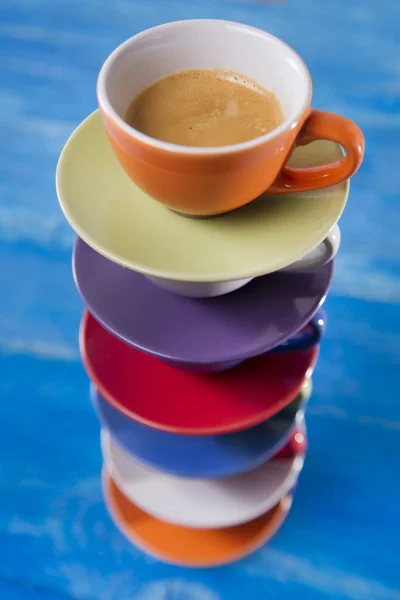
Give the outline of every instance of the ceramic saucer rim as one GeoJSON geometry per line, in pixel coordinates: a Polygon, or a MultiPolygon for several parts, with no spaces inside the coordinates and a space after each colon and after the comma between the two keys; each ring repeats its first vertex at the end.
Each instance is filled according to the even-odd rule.
{"type": "Polygon", "coordinates": [[[79,337],[79,345],[82,362],[91,382],[93,383],[105,400],[126,417],[156,430],[179,434],[199,436],[225,434],[237,432],[250,428],[263,422],[270,418],[285,408],[300,392],[306,380],[310,380],[317,363],[319,354],[319,345],[316,346],[309,350],[312,354],[311,362],[300,384],[293,390],[291,394],[286,396],[267,411],[259,412],[257,418],[248,418],[227,426],[217,426],[201,428],[195,427],[187,427],[183,429],[172,425],[161,424],[136,413],[121,404],[103,385],[98,378],[88,359],[85,346],[83,343],[83,335],[82,328],[80,328],[79,337]]]}
{"type": "Polygon", "coordinates": [[[163,563],[169,565],[187,568],[197,568],[202,569],[215,568],[234,563],[252,554],[261,548],[274,536],[284,523],[290,511],[293,501],[293,494],[288,494],[279,501],[280,508],[276,515],[274,515],[272,527],[262,536],[258,536],[256,543],[248,544],[244,552],[232,554],[215,562],[209,563],[200,561],[195,563],[171,559],[158,552],[135,536],[125,530],[110,501],[108,488],[110,484],[111,476],[103,464],[101,475],[101,483],[103,499],[107,512],[114,525],[124,538],[135,547],[163,563]]]}
{"type": "MultiPolygon", "coordinates": [[[[124,479],[120,474],[113,461],[111,449],[113,445],[125,455],[127,459],[148,471],[152,472],[157,476],[158,471],[154,468],[148,467],[128,454],[113,438],[109,431],[103,427],[100,433],[100,441],[103,463],[117,486],[129,501],[148,514],[160,520],[191,529],[222,529],[239,525],[253,520],[272,509],[278,504],[283,497],[287,496],[296,484],[303,468],[305,460],[305,453],[299,453],[288,459],[276,459],[276,462],[286,460],[287,464],[287,472],[283,481],[268,497],[268,502],[261,503],[255,507],[245,516],[241,516],[221,523],[212,522],[196,524],[194,519],[180,520],[175,517],[173,521],[163,515],[161,510],[159,515],[154,510],[150,511],[141,500],[132,499],[126,490],[124,479]]],[[[196,483],[207,485],[211,482],[223,481],[220,479],[211,479],[197,478],[196,483]]],[[[194,480],[188,477],[179,477],[159,472],[164,477],[185,480],[189,482],[194,480]]],[[[222,479],[236,479],[252,471],[259,469],[261,465],[240,475],[222,479]]],[[[265,466],[273,458],[263,462],[265,466]]]]}
{"type": "MultiPolygon", "coordinates": [[[[100,325],[112,335],[129,346],[161,360],[169,361],[178,367],[181,366],[202,366],[206,365],[230,363],[236,361],[244,361],[261,355],[271,350],[284,343],[291,337],[299,332],[315,315],[325,302],[332,282],[334,272],[335,260],[333,259],[328,263],[317,268],[326,268],[328,272],[328,278],[325,292],[316,304],[314,304],[312,310],[302,317],[295,329],[291,331],[289,335],[285,334],[281,335],[276,341],[273,346],[269,344],[249,350],[245,352],[228,355],[222,359],[218,359],[213,361],[203,359],[194,361],[185,361],[178,357],[155,349],[151,349],[133,341],[126,336],[123,332],[119,331],[100,316],[97,310],[87,306],[85,295],[82,292],[76,272],[76,267],[75,254],[78,243],[79,235],[74,244],[72,262],[72,269],[74,281],[79,294],[86,307],[81,320],[80,330],[86,328],[89,317],[87,313],[93,317],[97,322],[100,325]]],[[[297,278],[300,272],[296,272],[297,278]]],[[[304,274],[308,273],[305,269],[304,274]]],[[[117,265],[122,269],[121,265],[117,265]]],[[[286,275],[290,276],[290,272],[286,275]]]]}
{"type": "MultiPolygon", "coordinates": [[[[218,479],[222,480],[239,476],[250,470],[258,468],[274,456],[289,442],[294,431],[298,428],[305,429],[304,418],[307,403],[312,393],[312,382],[310,378],[303,383],[308,385],[301,400],[293,420],[285,433],[269,451],[267,457],[263,454],[257,461],[253,461],[252,465],[250,469],[242,469],[223,474],[204,475],[200,476],[185,474],[181,472],[175,472],[166,468],[162,468],[143,458],[138,456],[116,438],[109,429],[106,421],[102,418],[94,393],[100,394],[93,384],[90,385],[92,405],[101,427],[107,430],[118,447],[140,465],[150,470],[159,472],[165,475],[178,478],[213,480],[218,479]]],[[[218,434],[213,437],[222,437],[229,434],[218,434]]],[[[182,434],[186,437],[198,437],[189,435],[182,434]]],[[[239,434],[244,430],[233,433],[239,434]]],[[[171,435],[182,435],[180,433],[171,435]]]]}
{"type": "MultiPolygon", "coordinates": [[[[245,270],[234,275],[226,275],[216,274],[211,277],[207,274],[193,278],[193,274],[186,272],[168,272],[151,267],[146,267],[135,262],[125,259],[117,253],[106,249],[103,244],[98,244],[80,225],[70,208],[70,203],[64,200],[62,189],[63,185],[61,171],[70,147],[81,133],[82,128],[96,118],[100,118],[98,108],[80,122],[69,137],[63,147],[56,166],[56,190],[59,203],[65,218],[77,235],[94,250],[106,258],[119,265],[151,277],[185,282],[208,283],[220,283],[258,277],[277,271],[288,266],[312,250],[309,246],[290,262],[284,261],[276,262],[273,269],[258,268],[245,270]]],[[[346,185],[343,202],[335,217],[335,222],[331,224],[331,227],[315,238],[315,247],[322,243],[330,231],[340,219],[348,201],[350,189],[350,177],[338,185],[346,185]]],[[[330,188],[324,188],[320,190],[315,190],[315,194],[326,191],[330,188]]],[[[224,213],[213,218],[224,218],[224,213]]],[[[342,149],[342,156],[346,155],[342,149]]],[[[296,192],[300,195],[304,192],[296,192]]]]}

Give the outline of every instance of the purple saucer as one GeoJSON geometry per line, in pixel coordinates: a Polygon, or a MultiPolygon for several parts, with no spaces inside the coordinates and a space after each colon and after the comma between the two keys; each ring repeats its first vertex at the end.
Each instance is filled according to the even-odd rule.
{"type": "Polygon", "coordinates": [[[248,358],[260,355],[281,344],[307,324],[324,301],[330,284],[333,270],[332,262],[323,266],[300,272],[278,272],[257,278],[244,287],[230,294],[214,298],[194,299],[177,296],[160,288],[142,275],[108,260],[77,238],[73,255],[73,273],[78,290],[92,315],[110,332],[128,344],[181,368],[198,371],[222,370],[248,358]]]}

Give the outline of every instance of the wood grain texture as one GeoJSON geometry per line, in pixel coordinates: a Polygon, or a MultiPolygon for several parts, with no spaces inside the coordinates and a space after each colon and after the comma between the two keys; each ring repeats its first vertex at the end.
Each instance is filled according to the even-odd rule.
{"type": "Polygon", "coordinates": [[[0,425],[0,599],[5,600],[189,600],[241,600],[245,598],[399,600],[398,550],[400,489],[398,471],[400,419],[398,397],[400,353],[399,215],[398,194],[400,187],[400,79],[399,2],[392,0],[294,0],[272,4],[254,1],[118,0],[3,0],[0,9],[0,282],[0,425]],[[99,429],[89,401],[87,381],[78,357],[77,332],[82,306],[73,284],[70,266],[73,235],[58,209],[53,177],[59,152],[71,131],[95,106],[95,79],[102,61],[118,43],[140,30],[165,21],[193,17],[220,17],[252,24],[275,33],[292,45],[308,63],[314,82],[314,107],[339,112],[356,120],[366,133],[367,149],[364,164],[352,183],[350,199],[341,223],[343,240],[331,294],[327,304],[329,323],[314,381],[314,392],[308,412],[309,453],[289,519],[270,544],[250,558],[230,567],[209,571],[187,571],[163,565],[132,548],[115,529],[105,511],[100,494],[99,429]]]}

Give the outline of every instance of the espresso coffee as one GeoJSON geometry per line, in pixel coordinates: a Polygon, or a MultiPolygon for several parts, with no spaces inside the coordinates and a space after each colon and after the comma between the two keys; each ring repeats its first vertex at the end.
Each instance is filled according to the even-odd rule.
{"type": "Polygon", "coordinates": [[[254,139],[267,133],[283,123],[284,119],[283,111],[277,98],[273,92],[265,89],[255,81],[237,72],[218,69],[193,69],[172,74],[152,84],[138,95],[129,106],[124,120],[135,129],[156,139],[176,144],[188,146],[213,147],[231,145],[254,139]]]}

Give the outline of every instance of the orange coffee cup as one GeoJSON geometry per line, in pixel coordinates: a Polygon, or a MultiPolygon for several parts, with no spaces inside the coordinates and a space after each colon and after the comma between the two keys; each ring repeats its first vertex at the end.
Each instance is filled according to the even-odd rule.
{"type": "Polygon", "coordinates": [[[352,176],[360,166],[364,152],[364,137],[358,126],[345,117],[311,108],[312,84],[308,69],[297,53],[281,40],[259,29],[228,21],[202,19],[168,23],[139,33],[120,45],[106,60],[100,72],[97,85],[98,102],[107,133],[117,158],[133,182],[154,199],[176,211],[192,216],[209,216],[227,212],[245,205],[267,190],[275,194],[309,191],[335,185],[352,176]],[[285,117],[283,124],[267,134],[246,142],[227,146],[205,148],[176,145],[152,138],[136,130],[122,119],[130,103],[144,88],[169,74],[192,68],[222,68],[237,71],[255,80],[266,88],[274,91],[282,106],[285,117]],[[333,163],[311,168],[290,168],[285,165],[295,145],[307,144],[318,139],[327,139],[341,144],[347,153],[342,159],[333,163]]]}

